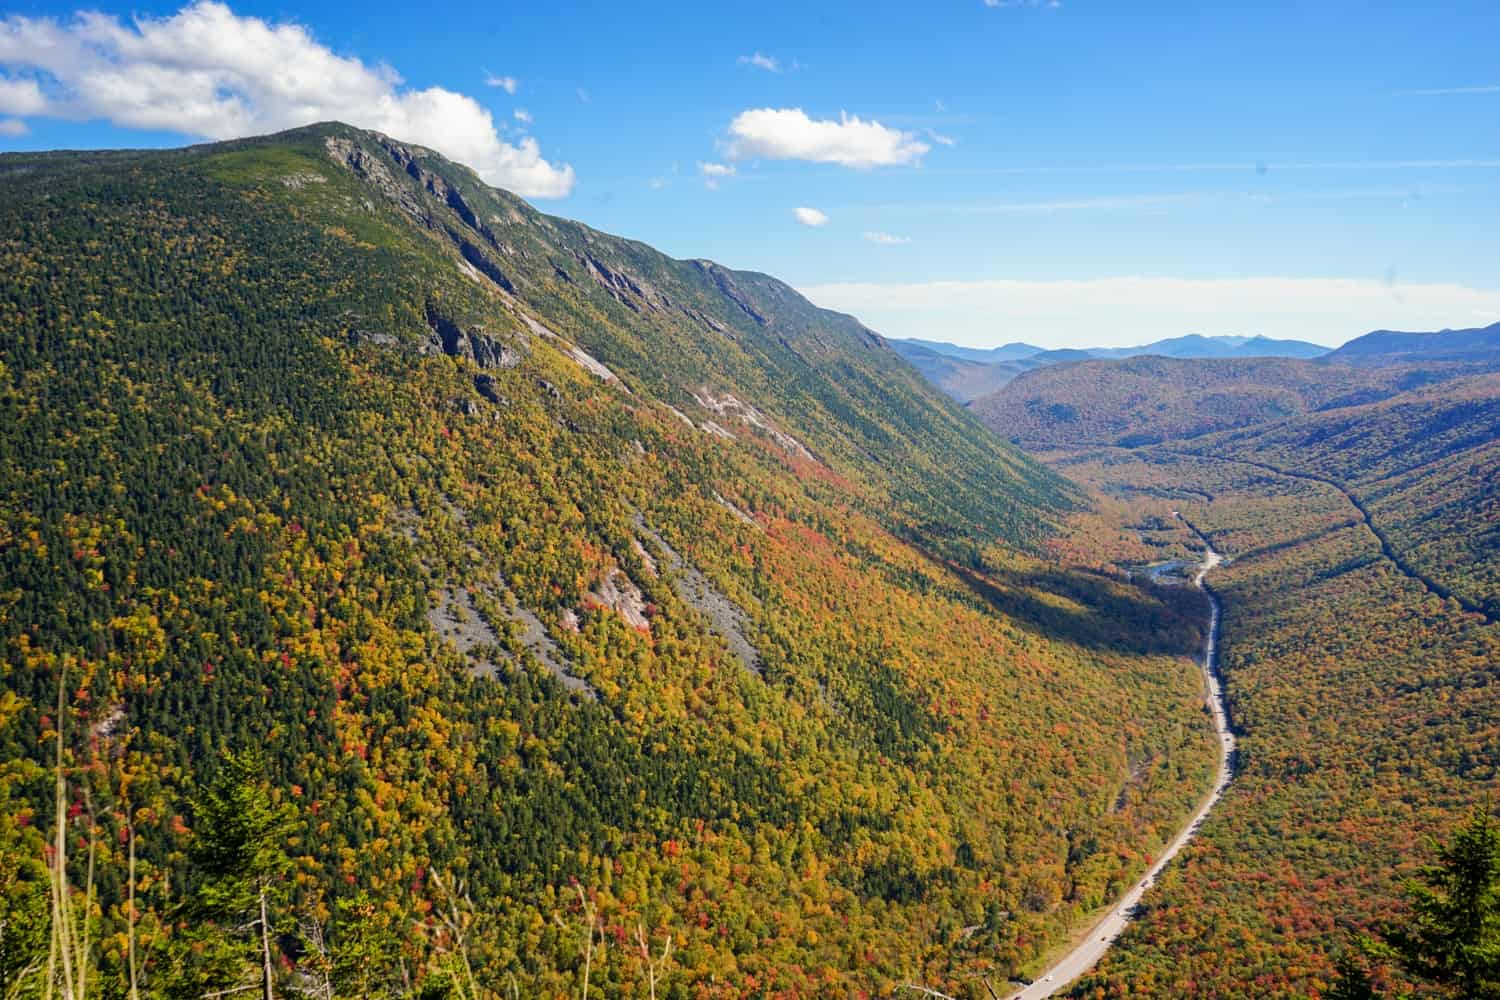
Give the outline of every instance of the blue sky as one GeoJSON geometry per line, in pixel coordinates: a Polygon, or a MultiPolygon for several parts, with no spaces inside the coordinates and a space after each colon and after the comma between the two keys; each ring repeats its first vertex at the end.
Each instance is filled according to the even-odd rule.
{"type": "Polygon", "coordinates": [[[1377,326],[1422,329],[1500,322],[1500,60],[1500,6],[1492,2],[1235,4],[932,0],[924,3],[582,4],[366,4],[359,6],[10,3],[0,8],[0,149],[171,144],[282,128],[308,115],[343,118],[437,147],[554,212],[688,256],[769,272],[886,333],[986,345],[1024,339],[1049,346],[1119,345],[1190,333],[1291,335],[1333,344],[1377,326]]]}

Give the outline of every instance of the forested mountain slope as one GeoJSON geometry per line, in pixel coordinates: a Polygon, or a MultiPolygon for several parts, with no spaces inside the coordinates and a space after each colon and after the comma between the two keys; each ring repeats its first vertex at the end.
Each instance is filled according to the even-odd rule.
{"type": "Polygon", "coordinates": [[[1221,435],[1196,443],[1192,449],[1324,479],[1342,489],[1368,518],[1402,568],[1420,576],[1442,596],[1453,595],[1472,610],[1482,609],[1491,620],[1500,620],[1500,374],[1458,378],[1370,404],[1305,415],[1267,427],[1221,435]]]}
{"type": "Polygon", "coordinates": [[[600,996],[640,993],[650,972],[634,939],[674,947],[657,986],[665,997],[882,993],[908,978],[970,992],[1021,967],[1137,870],[1208,781],[1213,757],[1192,660],[1202,609],[1050,561],[1048,535],[1080,498],[1062,479],[989,437],[855,320],[816,309],[774,279],[683,260],[540,213],[430,152],[335,124],[272,137],[178,151],[0,156],[0,858],[6,926],[27,928],[51,812],[53,740],[66,746],[62,834],[78,886],[95,870],[98,981],[123,991],[129,928],[136,928],[144,995],[201,995],[238,986],[259,962],[244,914],[200,908],[211,881],[201,789],[228,749],[262,753],[257,794],[292,818],[276,837],[292,866],[273,882],[275,976],[294,981],[330,969],[339,995],[438,995],[472,964],[484,993],[600,996]]]}
{"type": "Polygon", "coordinates": [[[1380,399],[1447,373],[1405,368],[1366,370],[1284,358],[1230,359],[1180,359],[1141,357],[1124,360],[1087,361],[1044,368],[1023,374],[1004,388],[971,404],[972,411],[1002,438],[1036,449],[1083,444],[1134,446],[1155,441],[1183,440],[1222,430],[1263,424],[1312,410],[1328,409],[1380,399]]]}
{"type": "Polygon", "coordinates": [[[1496,618],[1500,605],[1500,536],[1497,532],[1496,463],[1500,454],[1500,374],[1469,375],[1463,366],[1395,366],[1366,369],[1298,361],[1218,362],[1147,359],[1062,366],[1029,374],[972,408],[995,432],[1041,451],[1082,446],[1157,447],[1248,462],[1272,472],[1310,477],[1342,488],[1406,569],[1424,577],[1444,596],[1451,594],[1496,618]]]}

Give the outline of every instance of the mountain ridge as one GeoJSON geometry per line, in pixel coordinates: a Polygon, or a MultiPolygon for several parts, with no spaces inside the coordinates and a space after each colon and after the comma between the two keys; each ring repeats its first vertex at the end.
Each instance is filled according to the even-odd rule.
{"type": "MultiPolygon", "coordinates": [[[[0,156],[0,650],[0,842],[41,858],[56,737],[100,811],[100,909],[118,938],[129,842],[141,876],[180,895],[202,885],[195,800],[225,750],[259,752],[261,794],[297,815],[295,890],[272,902],[278,927],[323,919],[335,948],[369,930],[397,943],[363,965],[389,982],[439,985],[452,953],[438,912],[465,907],[476,975],[541,995],[577,994],[588,918],[675,941],[674,988],[703,983],[725,997],[890,991],[914,976],[953,989],[977,973],[1014,974],[1137,871],[1209,781],[1213,756],[1191,652],[1201,631],[1200,607],[1055,558],[1058,525],[1081,510],[1078,489],[992,437],[856,320],[818,310],[775,279],[657,252],[541,212],[424,149],[337,124],[226,144],[110,157],[0,156]]],[[[192,948],[206,934],[218,956],[238,956],[244,920],[200,921],[190,942],[153,894],[146,990],[196,996],[238,984],[192,948]]],[[[594,989],[611,996],[647,990],[631,951],[595,952],[594,989]]],[[[120,949],[102,949],[100,981],[124,983],[120,949]]]]}
{"type": "Polygon", "coordinates": [[[1144,356],[1183,358],[1219,358],[1288,357],[1310,359],[1326,355],[1330,349],[1303,341],[1277,340],[1260,336],[1232,336],[1210,337],[1192,334],[1131,348],[1075,348],[1045,349],[1018,342],[991,349],[968,348],[936,341],[891,339],[891,346],[948,395],[966,405],[999,390],[1020,374],[1045,366],[1086,360],[1123,359],[1144,356]]]}
{"type": "Polygon", "coordinates": [[[1387,330],[1373,331],[1346,343],[1323,358],[1326,363],[1371,366],[1427,362],[1451,362],[1479,364],[1491,368],[1500,367],[1500,321],[1486,327],[1463,329],[1446,329],[1434,332],[1406,332],[1387,330]]]}

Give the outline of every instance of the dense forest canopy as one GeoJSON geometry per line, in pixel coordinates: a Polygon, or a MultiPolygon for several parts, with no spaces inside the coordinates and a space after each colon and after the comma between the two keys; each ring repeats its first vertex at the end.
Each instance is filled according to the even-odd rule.
{"type": "MultiPolygon", "coordinates": [[[[1096,553],[1123,567],[1140,566],[1189,552],[1199,531],[1230,560],[1211,581],[1225,608],[1221,661],[1238,746],[1237,778],[1225,798],[1106,960],[1072,990],[1079,997],[1210,995],[1301,998],[1334,989],[1334,955],[1349,968],[1351,942],[1414,919],[1404,886],[1431,853],[1426,838],[1445,833],[1500,791],[1500,652],[1496,483],[1500,481],[1500,375],[1472,373],[1482,362],[1414,364],[1408,355],[1391,364],[1357,368],[1297,361],[1232,362],[1143,359],[1062,366],[1029,374],[1004,389],[981,414],[1000,435],[1023,441],[1054,468],[1091,489],[1102,522],[1065,540],[1071,554],[1096,553]]],[[[1449,995],[1388,955],[1373,966],[1380,995],[1449,995]]]]}
{"type": "Polygon", "coordinates": [[[1057,543],[1083,492],[991,436],[853,319],[819,310],[773,279],[657,252],[536,211],[429,151],[335,124],[272,137],[169,152],[0,156],[0,834],[6,971],[24,996],[86,972],[89,994],[175,996],[298,985],[328,995],[725,996],[883,995],[905,980],[971,996],[1026,969],[1140,871],[1210,781],[1214,755],[1194,663],[1205,610],[1193,594],[1149,593],[1057,543]],[[45,972],[60,927],[71,961],[45,972]]]}

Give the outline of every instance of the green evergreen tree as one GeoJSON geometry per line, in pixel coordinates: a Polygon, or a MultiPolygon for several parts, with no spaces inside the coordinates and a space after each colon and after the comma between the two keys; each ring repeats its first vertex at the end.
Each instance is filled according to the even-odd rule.
{"type": "Polygon", "coordinates": [[[1449,843],[1436,845],[1437,863],[1423,867],[1406,887],[1411,900],[1411,917],[1406,926],[1386,929],[1384,950],[1412,975],[1440,986],[1451,995],[1469,1000],[1497,1000],[1500,996],[1500,831],[1486,808],[1475,807],[1468,821],[1456,831],[1449,843]]]}
{"type": "Polygon", "coordinates": [[[401,954],[401,945],[396,932],[372,898],[362,891],[353,898],[341,900],[336,904],[338,916],[335,926],[337,933],[332,956],[332,979],[337,997],[364,998],[388,997],[399,991],[399,980],[395,972],[395,959],[401,954]]]}
{"type": "Polygon", "coordinates": [[[190,855],[204,877],[195,894],[196,909],[211,919],[251,928],[254,954],[250,963],[259,967],[263,1000],[274,1000],[273,944],[276,932],[272,921],[282,902],[284,881],[293,866],[284,845],[295,824],[292,809],[275,803],[263,778],[264,768],[258,755],[246,752],[225,754],[216,776],[194,801],[194,828],[190,855]]]}
{"type": "Polygon", "coordinates": [[[1376,1000],[1377,994],[1372,983],[1367,969],[1353,949],[1345,949],[1335,960],[1336,977],[1330,989],[1323,994],[1323,1000],[1376,1000]]]}

